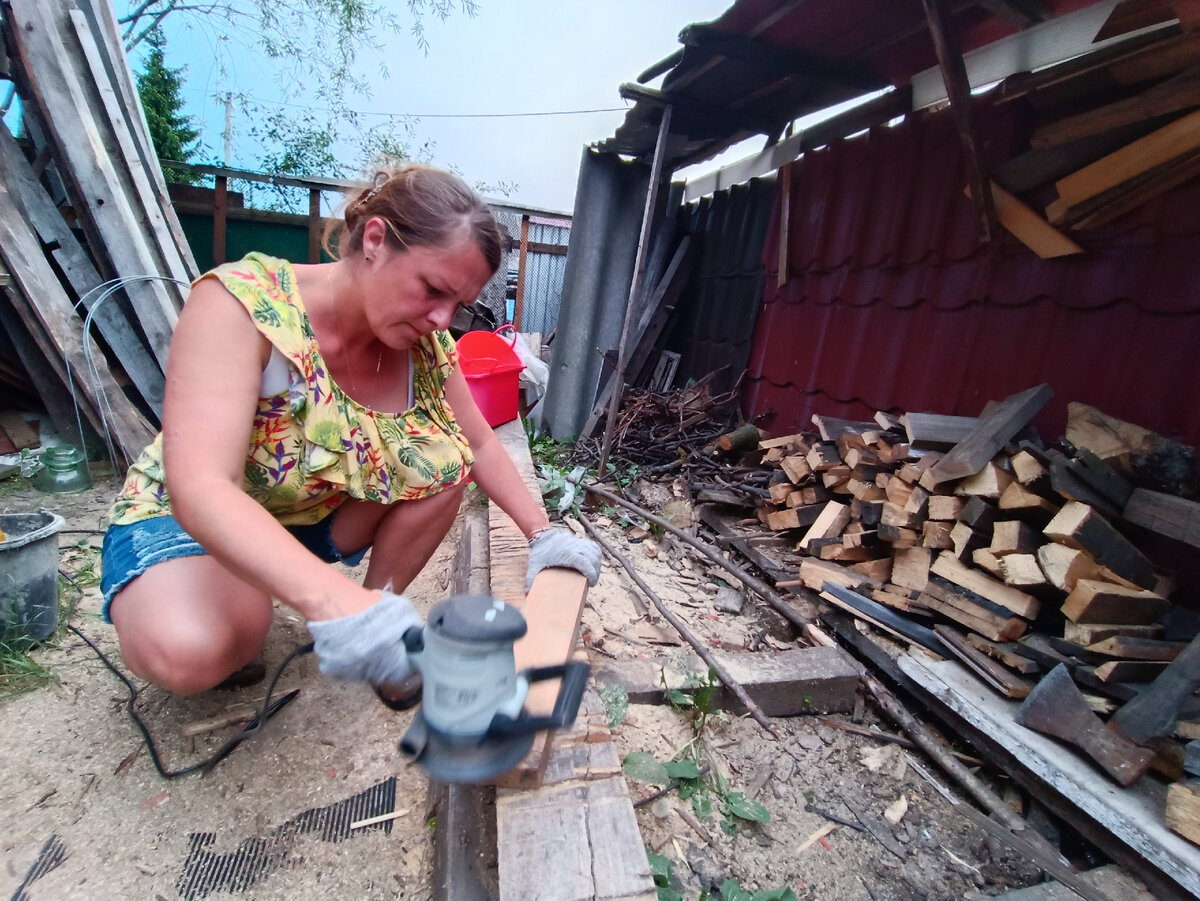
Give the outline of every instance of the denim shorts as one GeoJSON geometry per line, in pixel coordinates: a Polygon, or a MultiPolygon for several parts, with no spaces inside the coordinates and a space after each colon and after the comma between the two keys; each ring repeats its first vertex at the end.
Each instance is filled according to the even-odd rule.
{"type": "MultiPolygon", "coordinates": [[[[156,564],[174,559],[208,554],[206,550],[180,526],[171,515],[162,515],[127,525],[111,525],[103,538],[101,561],[101,589],[103,597],[102,615],[105,622],[111,622],[109,613],[113,597],[127,584],[156,564]]],[[[352,567],[360,562],[371,545],[346,554],[340,552],[331,539],[332,514],[315,524],[286,527],[290,533],[321,560],[328,563],[340,562],[352,567]]]]}

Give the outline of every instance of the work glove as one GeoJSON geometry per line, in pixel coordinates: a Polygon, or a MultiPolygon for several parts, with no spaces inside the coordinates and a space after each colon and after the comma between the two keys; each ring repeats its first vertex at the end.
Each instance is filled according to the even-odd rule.
{"type": "Polygon", "coordinates": [[[411,628],[422,626],[422,619],[406,597],[384,590],[380,601],[364,611],[350,616],[325,621],[311,621],[307,624],[314,641],[314,650],[318,657],[321,672],[334,678],[367,681],[375,685],[400,683],[413,672],[403,641],[404,633],[411,628]]]}
{"type": "Polygon", "coordinates": [[[590,539],[575,536],[568,529],[552,528],[537,535],[530,541],[526,587],[527,594],[532,587],[536,575],[542,570],[549,567],[564,567],[572,569],[587,577],[589,585],[594,586],[599,578],[603,553],[599,545],[590,539]]]}

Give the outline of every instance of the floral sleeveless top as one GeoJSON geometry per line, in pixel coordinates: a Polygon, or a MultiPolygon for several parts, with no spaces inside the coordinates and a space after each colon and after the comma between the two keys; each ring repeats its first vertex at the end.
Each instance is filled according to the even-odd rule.
{"type": "MultiPolygon", "coordinates": [[[[457,360],[456,342],[443,330],[423,338],[411,348],[414,407],[402,413],[382,413],[365,408],[346,395],[328,374],[298,290],[291,263],[254,252],[241,261],[217,267],[200,278],[215,277],[244,305],[258,329],[287,360],[290,384],[286,391],[259,399],[245,469],[244,490],[284,525],[306,525],[320,521],[349,497],[384,504],[424,497],[467,480],[474,458],[442,390],[457,360]]],[[[171,512],[163,473],[161,432],[132,466],[109,518],[114,525],[125,525],[171,512]]]]}

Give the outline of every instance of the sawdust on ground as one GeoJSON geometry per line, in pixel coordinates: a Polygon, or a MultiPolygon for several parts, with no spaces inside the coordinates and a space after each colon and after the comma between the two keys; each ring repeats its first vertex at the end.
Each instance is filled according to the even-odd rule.
{"type": "MultiPolygon", "coordinates": [[[[79,638],[67,633],[34,654],[58,678],[35,691],[0,701],[0,751],[5,778],[0,794],[4,860],[0,892],[28,899],[288,898],[423,899],[430,897],[431,839],[424,775],[396,752],[409,716],[386,710],[365,687],[320,678],[312,656],[301,657],[285,671],[279,688],[301,690],[260,735],[237,749],[210,774],[166,781],[157,774],[125,708],[127,690],[79,638]],[[389,825],[341,831],[320,825],[362,794],[385,792],[394,777],[395,808],[408,811],[389,825]]],[[[991,893],[1041,880],[1038,870],[956,814],[912,765],[934,768],[898,747],[797,717],[777,721],[785,740],[773,741],[751,719],[712,716],[698,739],[684,713],[669,707],[633,705],[612,733],[622,755],[641,750],[669,761],[694,739],[730,788],[762,803],[771,814],[765,825],[739,821],[735,834],[725,833],[719,812],[702,821],[675,792],[637,809],[645,845],[671,860],[675,884],[689,901],[731,877],[747,890],[790,888],[801,899],[885,901],[954,899],[977,887],[991,893]],[[810,807],[877,831],[834,824],[810,807]],[[884,816],[907,808],[894,827],[884,816]]],[[[731,586],[669,537],[629,541],[627,526],[615,521],[605,528],[654,589],[707,642],[727,647],[796,648],[791,629],[769,610],[748,600],[741,615],[718,611],[712,601],[731,586]]],[[[590,593],[582,624],[593,661],[686,651],[665,622],[651,612],[621,568],[606,560],[602,579],[590,593]]],[[[189,765],[212,753],[237,726],[200,737],[192,750],[180,733],[183,726],[262,697],[262,686],[181,699],[148,687],[139,704],[169,768],[189,765]]],[[[50,496],[9,486],[0,500],[2,511],[53,508],[69,521],[60,541],[66,571],[87,571],[116,483],[109,478],[82,495],[50,496]]],[[[453,533],[408,592],[421,610],[445,596],[455,542],[453,533]]],[[[99,591],[85,587],[72,622],[119,663],[113,629],[99,621],[99,591]]],[[[308,636],[300,617],[281,607],[268,640],[267,663],[272,668],[308,636]]],[[[653,793],[654,786],[630,780],[635,799],[653,793]]],[[[876,722],[868,707],[861,724],[876,722]]]]}

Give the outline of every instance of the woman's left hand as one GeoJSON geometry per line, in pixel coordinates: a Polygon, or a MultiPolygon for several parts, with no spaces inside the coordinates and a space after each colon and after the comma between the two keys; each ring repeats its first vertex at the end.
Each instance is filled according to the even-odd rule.
{"type": "Polygon", "coordinates": [[[552,528],[534,537],[530,544],[526,588],[526,593],[531,589],[536,575],[542,570],[549,567],[564,567],[572,569],[587,577],[589,585],[594,586],[599,578],[603,554],[599,545],[590,539],[575,536],[566,528],[552,528]]]}

